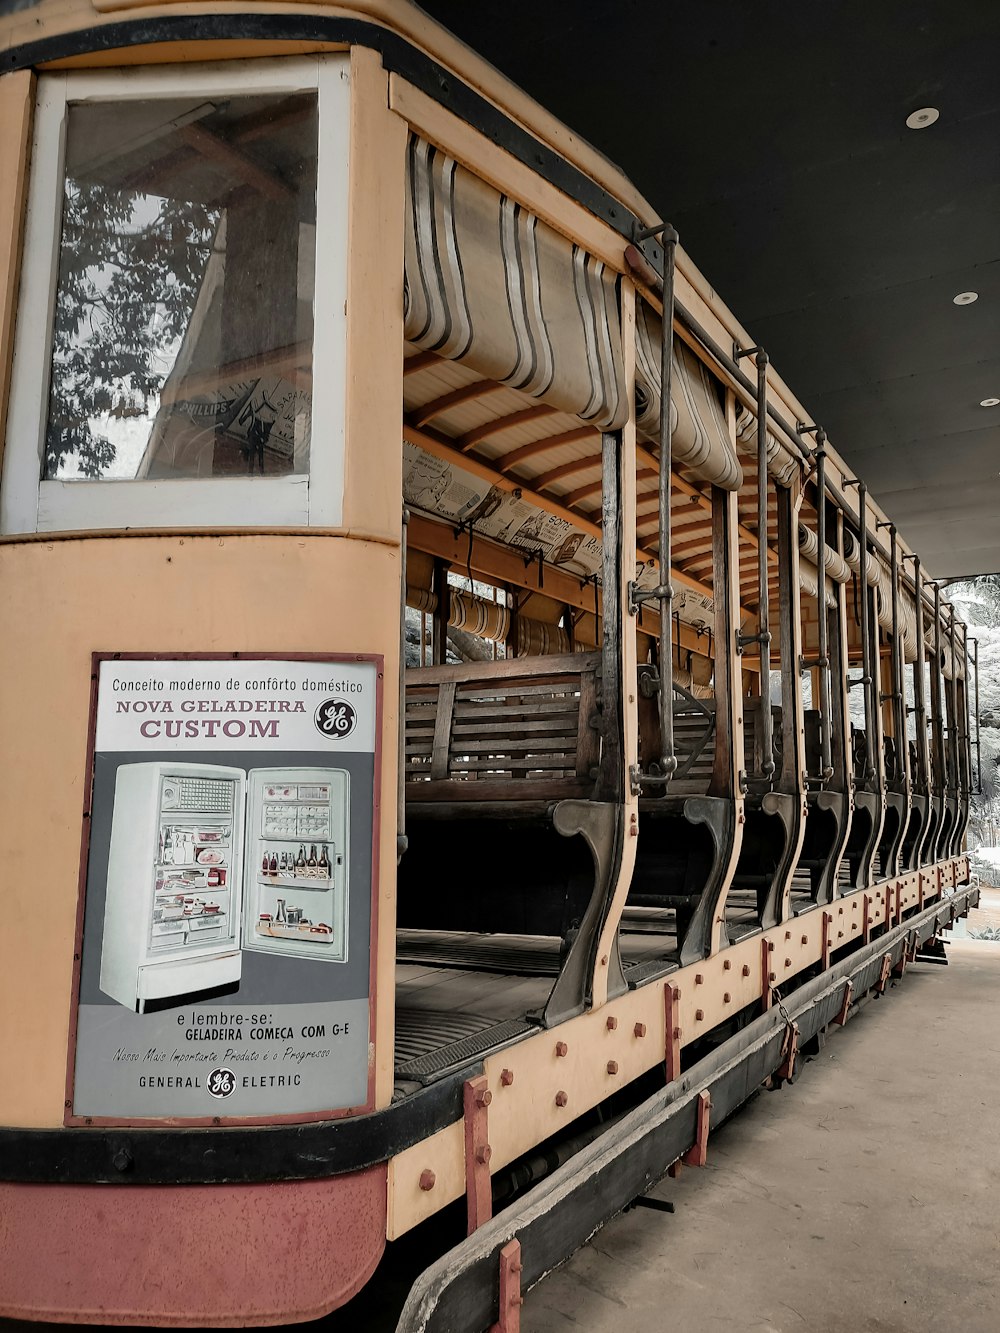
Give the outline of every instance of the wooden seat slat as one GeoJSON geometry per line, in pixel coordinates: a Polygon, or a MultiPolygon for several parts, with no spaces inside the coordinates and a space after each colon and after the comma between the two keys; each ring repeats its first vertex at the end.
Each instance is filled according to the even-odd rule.
{"type": "Polygon", "coordinates": [[[572,744],[568,746],[566,737],[556,737],[537,736],[522,739],[514,737],[476,739],[471,737],[453,739],[450,745],[450,753],[454,755],[469,753],[488,753],[507,754],[558,751],[565,754],[570,753],[575,757],[576,749],[575,736],[571,738],[572,744]]]}
{"type": "MultiPolygon", "coordinates": [[[[488,722],[480,723],[457,721],[453,724],[452,733],[453,737],[467,736],[485,736],[496,735],[506,737],[513,735],[545,735],[575,737],[576,731],[575,718],[566,718],[561,720],[557,719],[523,722],[488,722]]],[[[408,726],[407,731],[409,736],[410,730],[408,726]]]]}
{"type": "Polygon", "coordinates": [[[596,678],[601,655],[594,653],[419,669],[408,674],[405,713],[405,770],[407,799],[419,803],[464,801],[521,803],[537,817],[539,802],[589,796],[594,786],[592,771],[600,758],[600,731],[592,722],[598,711],[596,678]]]}

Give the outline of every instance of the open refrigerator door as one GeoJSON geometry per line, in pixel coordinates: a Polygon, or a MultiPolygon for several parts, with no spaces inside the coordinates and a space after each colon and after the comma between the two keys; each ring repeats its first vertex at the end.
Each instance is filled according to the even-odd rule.
{"type": "Polygon", "coordinates": [[[347,961],[348,901],[349,773],[342,769],[256,769],[249,774],[245,868],[246,885],[243,942],[247,949],[341,962],[347,961]]]}

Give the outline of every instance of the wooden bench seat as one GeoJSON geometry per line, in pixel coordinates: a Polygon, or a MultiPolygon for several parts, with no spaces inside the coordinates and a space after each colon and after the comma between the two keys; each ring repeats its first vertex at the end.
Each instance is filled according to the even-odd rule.
{"type": "Polygon", "coordinates": [[[566,798],[586,799],[593,795],[600,757],[598,678],[601,656],[596,652],[413,669],[406,673],[405,750],[405,796],[409,810],[428,805],[483,808],[517,806],[528,815],[566,798]]]}

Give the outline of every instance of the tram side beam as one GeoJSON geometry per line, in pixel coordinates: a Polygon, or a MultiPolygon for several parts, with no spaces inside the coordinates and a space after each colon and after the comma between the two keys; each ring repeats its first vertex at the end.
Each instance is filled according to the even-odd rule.
{"type": "MultiPolygon", "coordinates": [[[[712,1124],[719,1125],[771,1076],[789,1063],[789,1025],[795,1024],[799,1047],[845,1014],[845,983],[850,983],[852,996],[863,997],[874,988],[884,989],[890,970],[913,945],[932,939],[948,914],[936,903],[841,962],[756,1019],[746,1029],[616,1123],[528,1194],[426,1270],[414,1285],[397,1325],[397,1333],[446,1333],[457,1328],[471,1333],[493,1327],[500,1305],[500,1254],[513,1238],[520,1242],[521,1290],[525,1290],[578,1249],[598,1228],[663,1178],[669,1164],[685,1156],[704,1136],[710,1098],[712,1124]]],[[[948,905],[964,913],[978,898],[975,887],[957,893],[948,905]]]]}

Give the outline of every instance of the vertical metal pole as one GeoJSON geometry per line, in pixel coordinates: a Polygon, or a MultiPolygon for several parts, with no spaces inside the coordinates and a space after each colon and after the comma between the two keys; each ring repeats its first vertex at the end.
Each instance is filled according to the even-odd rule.
{"type": "Polygon", "coordinates": [[[897,780],[905,780],[906,762],[905,750],[906,740],[905,714],[903,710],[902,667],[903,654],[900,639],[899,584],[897,533],[895,525],[889,523],[891,598],[891,655],[890,659],[892,688],[890,702],[896,752],[897,780]]]}
{"type": "Polygon", "coordinates": [[[816,433],[817,450],[815,454],[816,466],[817,512],[818,638],[818,658],[820,694],[820,716],[821,780],[827,782],[833,775],[830,726],[831,718],[831,692],[828,619],[826,601],[826,544],[825,433],[820,428],[816,433]]]}
{"type": "Polygon", "coordinates": [[[767,442],[767,354],[758,348],[755,360],[757,372],[757,455],[758,477],[757,497],[758,517],[758,637],[759,643],[760,699],[761,771],[765,779],[770,780],[775,772],[773,749],[773,722],[770,703],[771,637],[769,626],[769,573],[768,569],[767,442]]]}
{"type": "Polygon", "coordinates": [[[969,640],[974,647],[975,685],[975,742],[977,753],[977,780],[976,795],[983,795],[982,786],[982,777],[980,739],[980,704],[978,650],[978,639],[969,640]]]}
{"type": "MultiPolygon", "coordinates": [[[[946,778],[944,740],[944,708],[942,674],[943,669],[942,656],[943,652],[940,598],[940,586],[934,583],[934,595],[935,659],[931,682],[932,710],[933,714],[932,723],[934,734],[934,780],[938,788],[937,794],[943,800],[945,796],[947,783],[946,778]]],[[[944,808],[942,804],[942,820],[944,808]]]]}
{"type": "Polygon", "coordinates": [[[930,793],[929,770],[929,757],[927,727],[927,714],[924,690],[925,662],[925,649],[923,625],[923,589],[920,556],[913,556],[915,593],[917,650],[914,679],[914,708],[920,790],[926,794],[930,793]]]}
{"type": "Polygon", "coordinates": [[[401,540],[400,642],[399,646],[400,658],[399,666],[398,711],[397,842],[397,865],[407,849],[405,798],[405,737],[406,703],[405,691],[406,647],[407,541],[408,536],[409,510],[404,507],[402,513],[401,540]]]}
{"type": "Polygon", "coordinates": [[[668,778],[676,769],[673,720],[672,583],[671,480],[672,462],[672,431],[671,406],[675,257],[678,236],[674,229],[666,225],[663,230],[664,268],[661,355],[660,441],[658,490],[659,628],[658,640],[660,685],[658,698],[661,741],[660,770],[668,778]]]}
{"type": "Polygon", "coordinates": [[[858,488],[859,502],[861,633],[863,662],[863,674],[862,679],[867,749],[865,776],[869,783],[877,776],[872,760],[872,747],[875,730],[874,707],[874,692],[875,682],[873,677],[869,590],[867,575],[868,559],[867,530],[867,486],[861,481],[858,488]]]}

